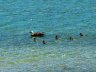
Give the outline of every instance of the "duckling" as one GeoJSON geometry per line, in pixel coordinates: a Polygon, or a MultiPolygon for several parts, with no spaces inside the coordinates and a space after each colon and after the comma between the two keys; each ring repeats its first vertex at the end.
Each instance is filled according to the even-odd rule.
{"type": "Polygon", "coordinates": [[[33,41],[36,42],[36,37],[35,38],[34,36],[33,41]]]}
{"type": "Polygon", "coordinates": [[[69,37],[70,41],[71,40],[75,39],[73,37],[69,37]]]}
{"type": "Polygon", "coordinates": [[[41,42],[44,44],[48,43],[44,40],[41,42]]]}
{"type": "Polygon", "coordinates": [[[78,34],[81,36],[84,36],[83,33],[78,34]]]}
{"type": "Polygon", "coordinates": [[[58,34],[57,36],[56,34],[55,39],[58,40],[59,38],[58,34]]]}

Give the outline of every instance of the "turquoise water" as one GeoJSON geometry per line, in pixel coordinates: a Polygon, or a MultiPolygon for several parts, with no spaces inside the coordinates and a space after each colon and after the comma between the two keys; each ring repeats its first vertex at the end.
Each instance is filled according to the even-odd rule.
{"type": "Polygon", "coordinates": [[[96,19],[96,1],[94,0],[45,0],[0,0],[0,72],[96,72],[96,19]],[[37,38],[37,42],[33,42],[32,38],[30,36],[29,31],[32,30],[36,32],[38,31],[45,32],[45,37],[39,38],[37,38]],[[59,40],[55,40],[55,35],[59,35],[60,39],[59,40]],[[45,45],[42,44],[42,40],[46,40],[48,43],[45,45]],[[71,36],[75,38],[73,39],[75,40],[71,41],[67,38],[71,36]],[[80,37],[79,34],[80,32],[84,33],[84,37],[80,37]]]}

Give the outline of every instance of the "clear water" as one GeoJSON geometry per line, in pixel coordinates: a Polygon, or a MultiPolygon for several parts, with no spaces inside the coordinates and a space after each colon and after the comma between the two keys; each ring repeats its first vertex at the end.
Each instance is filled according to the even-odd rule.
{"type": "Polygon", "coordinates": [[[96,0],[0,0],[0,72],[96,72],[96,0]],[[30,36],[29,31],[32,30],[36,32],[38,31],[45,32],[46,36],[41,38],[37,38],[37,42],[33,42],[32,38],[30,36]],[[60,39],[56,41],[54,37],[56,36],[54,35],[59,35],[60,39]],[[75,40],[71,41],[67,38],[71,36],[73,36],[75,40]],[[84,33],[85,37],[80,37],[79,34],[80,32],[84,33]],[[42,44],[42,40],[46,40],[48,43],[45,45],[42,44]]]}

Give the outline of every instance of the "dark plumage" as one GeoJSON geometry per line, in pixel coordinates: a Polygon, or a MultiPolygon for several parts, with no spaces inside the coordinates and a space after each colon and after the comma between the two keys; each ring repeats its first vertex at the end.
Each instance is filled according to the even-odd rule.
{"type": "Polygon", "coordinates": [[[70,41],[71,40],[75,39],[73,37],[69,37],[70,41]]]}
{"type": "Polygon", "coordinates": [[[83,33],[78,34],[81,36],[84,36],[83,33]]]}
{"type": "Polygon", "coordinates": [[[36,38],[33,38],[33,41],[36,42],[36,38]]]}
{"type": "Polygon", "coordinates": [[[44,44],[48,43],[44,40],[41,42],[44,44]]]}
{"type": "Polygon", "coordinates": [[[58,40],[59,38],[58,34],[57,36],[56,34],[55,39],[58,40]]]}

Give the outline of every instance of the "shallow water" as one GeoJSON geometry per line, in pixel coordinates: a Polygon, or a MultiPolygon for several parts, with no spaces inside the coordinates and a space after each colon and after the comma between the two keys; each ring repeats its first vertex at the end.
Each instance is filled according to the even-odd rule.
{"type": "Polygon", "coordinates": [[[46,0],[48,1],[42,0],[16,0],[17,1],[11,0],[0,0],[0,72],[96,72],[96,28],[96,22],[96,18],[95,13],[96,15],[96,1],[94,0],[88,1],[90,0],[85,0],[81,1],[77,0],[70,0],[72,1],[66,0],[46,0]],[[39,31],[45,32],[45,36],[40,38],[37,38],[37,42],[33,42],[29,32],[31,30],[32,30],[36,32],[39,31]],[[46,40],[48,44],[44,45],[42,44],[42,40],[46,40]],[[60,36],[59,40],[55,40],[55,35],[59,35],[60,36]],[[84,33],[84,37],[80,37],[79,34],[80,32],[84,33]],[[69,38],[71,36],[75,39],[72,41],[70,41],[69,38]]]}

